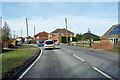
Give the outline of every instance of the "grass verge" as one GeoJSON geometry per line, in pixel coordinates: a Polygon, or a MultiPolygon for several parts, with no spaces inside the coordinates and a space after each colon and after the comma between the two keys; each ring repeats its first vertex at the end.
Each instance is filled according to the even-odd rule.
{"type": "Polygon", "coordinates": [[[32,49],[31,45],[29,49],[29,46],[24,46],[24,49],[23,46],[21,46],[19,50],[19,48],[15,50],[8,52],[2,53],[0,56],[2,56],[2,74],[4,78],[7,74],[8,77],[10,74],[10,72],[14,72],[19,68],[24,65],[24,64],[35,56],[39,49],[34,47],[32,49]]]}
{"type": "Polygon", "coordinates": [[[118,52],[119,55],[120,53],[120,49],[111,49],[106,51],[109,51],[114,52],[118,52]]]}

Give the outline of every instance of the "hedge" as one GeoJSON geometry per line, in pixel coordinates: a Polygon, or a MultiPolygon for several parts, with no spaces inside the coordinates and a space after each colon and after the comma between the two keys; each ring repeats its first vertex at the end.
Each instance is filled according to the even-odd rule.
{"type": "MultiPolygon", "coordinates": [[[[76,41],[88,39],[86,37],[72,37],[72,41],[76,41]]],[[[60,39],[60,43],[67,43],[66,38],[67,37],[61,37],[60,39]]],[[[93,41],[100,41],[100,38],[99,37],[95,37],[93,38],[89,38],[89,39],[93,39],[93,41]]],[[[68,37],[68,43],[70,41],[70,37],[68,37]]]]}
{"type": "MultiPolygon", "coordinates": [[[[67,43],[66,38],[67,37],[61,37],[60,39],[60,43],[67,43]]],[[[72,37],[72,41],[77,41],[82,39],[82,37],[72,37]]],[[[68,37],[68,43],[70,41],[70,37],[68,37]]]]}

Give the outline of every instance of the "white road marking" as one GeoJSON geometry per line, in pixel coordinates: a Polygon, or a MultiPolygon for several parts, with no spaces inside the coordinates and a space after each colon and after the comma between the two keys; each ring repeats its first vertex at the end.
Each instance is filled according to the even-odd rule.
{"type": "Polygon", "coordinates": [[[65,52],[70,53],[69,51],[65,50],[64,49],[65,52]]]}
{"type": "Polygon", "coordinates": [[[17,80],[19,80],[24,77],[24,76],[35,64],[39,59],[41,57],[42,53],[42,49],[41,48],[41,52],[37,59],[33,62],[34,63],[30,65],[24,72],[17,80]]]}
{"type": "Polygon", "coordinates": [[[85,61],[81,58],[75,55],[72,55],[75,57],[80,60],[84,62],[85,61]]]}
{"type": "Polygon", "coordinates": [[[112,77],[111,77],[102,71],[95,67],[92,68],[97,71],[106,77],[112,80],[113,80],[112,77]]]}

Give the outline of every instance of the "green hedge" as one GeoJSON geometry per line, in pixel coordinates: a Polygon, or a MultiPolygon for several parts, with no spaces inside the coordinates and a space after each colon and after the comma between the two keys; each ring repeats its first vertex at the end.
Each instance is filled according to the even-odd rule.
{"type": "Polygon", "coordinates": [[[98,37],[96,37],[92,39],[94,40],[92,41],[98,41],[102,40],[98,37]]]}
{"type": "MultiPolygon", "coordinates": [[[[72,41],[76,41],[88,39],[85,37],[72,37],[72,41]]],[[[60,43],[67,43],[66,38],[67,37],[61,37],[60,39],[60,43]]],[[[96,38],[89,38],[92,39],[95,41],[100,41],[100,38],[98,37],[94,37],[96,38]]],[[[68,37],[68,43],[70,41],[70,37],[68,37]]]]}
{"type": "MultiPolygon", "coordinates": [[[[77,41],[83,39],[83,37],[72,37],[72,41],[77,41]]],[[[61,43],[67,43],[66,38],[67,37],[61,37],[60,40],[61,43]]],[[[70,41],[70,37],[68,37],[68,43],[70,41]]]]}

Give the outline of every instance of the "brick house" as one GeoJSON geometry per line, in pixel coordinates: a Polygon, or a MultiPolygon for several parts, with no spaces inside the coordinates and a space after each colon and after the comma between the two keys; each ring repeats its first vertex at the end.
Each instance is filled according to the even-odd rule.
{"type": "Polygon", "coordinates": [[[120,36],[119,38],[120,34],[120,24],[116,24],[118,25],[113,25],[101,38],[101,42],[99,43],[93,43],[93,48],[106,49],[118,49],[119,48],[120,50],[120,36]]]}
{"type": "MultiPolygon", "coordinates": [[[[58,44],[59,42],[60,44],[60,37],[62,36],[66,36],[66,29],[64,28],[62,29],[57,29],[53,31],[49,34],[49,39],[52,40],[56,40],[58,44]]],[[[68,37],[74,37],[74,33],[68,30],[67,29],[67,33],[68,37]]]]}
{"type": "Polygon", "coordinates": [[[37,41],[41,41],[48,40],[48,36],[50,34],[44,31],[42,32],[41,32],[35,35],[33,39],[37,41]]]}
{"type": "Polygon", "coordinates": [[[105,42],[110,41],[112,43],[120,43],[120,36],[119,38],[120,34],[120,24],[116,24],[118,25],[113,25],[101,38],[102,41],[105,42]]]}

